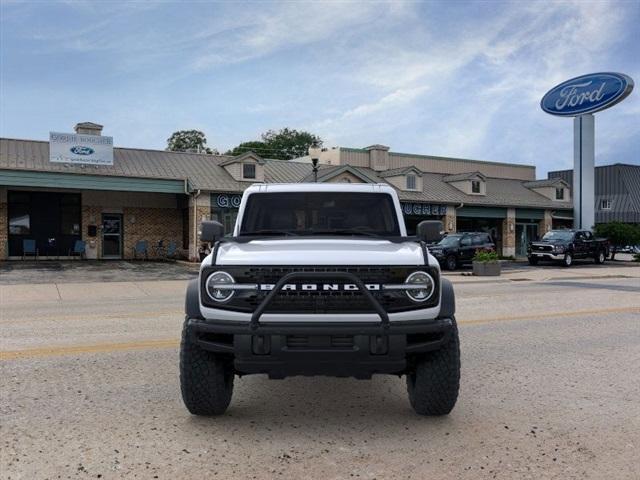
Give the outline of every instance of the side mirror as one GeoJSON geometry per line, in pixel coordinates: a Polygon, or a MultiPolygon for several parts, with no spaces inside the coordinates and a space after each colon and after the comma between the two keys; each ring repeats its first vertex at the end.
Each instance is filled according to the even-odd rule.
{"type": "Polygon", "coordinates": [[[444,234],[444,229],[443,222],[439,221],[431,220],[426,220],[421,222],[417,225],[416,232],[416,236],[422,241],[426,243],[437,243],[443,238],[444,234]]]}
{"type": "Polygon", "coordinates": [[[200,234],[200,240],[203,242],[214,243],[224,235],[224,228],[222,224],[216,221],[204,221],[201,223],[200,234]]]}

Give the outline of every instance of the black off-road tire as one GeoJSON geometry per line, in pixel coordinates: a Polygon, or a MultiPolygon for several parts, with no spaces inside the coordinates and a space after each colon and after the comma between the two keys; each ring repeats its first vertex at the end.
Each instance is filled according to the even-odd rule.
{"type": "Polygon", "coordinates": [[[597,252],[594,258],[595,263],[598,264],[604,264],[606,259],[606,254],[604,250],[602,250],[597,252]]]}
{"type": "Polygon", "coordinates": [[[445,266],[447,270],[452,271],[456,269],[457,267],[457,260],[455,256],[453,255],[449,255],[445,260],[445,266]]]}
{"type": "Polygon", "coordinates": [[[458,331],[454,317],[453,320],[453,327],[447,342],[438,351],[429,352],[418,361],[415,367],[415,371],[407,375],[407,387],[410,403],[414,410],[420,415],[437,416],[449,414],[455,405],[458,397],[460,378],[460,355],[458,331]]]}
{"type": "Polygon", "coordinates": [[[204,350],[194,342],[186,320],[183,327],[180,351],[180,382],[183,401],[189,412],[195,415],[211,416],[223,414],[227,409],[230,403],[233,390],[234,374],[232,362],[228,357],[204,350]]]}
{"type": "Polygon", "coordinates": [[[572,266],[573,262],[573,257],[571,253],[566,253],[562,261],[562,266],[567,267],[567,268],[572,266]]]}
{"type": "Polygon", "coordinates": [[[533,266],[538,265],[539,261],[539,259],[535,257],[528,257],[528,263],[533,266]]]}

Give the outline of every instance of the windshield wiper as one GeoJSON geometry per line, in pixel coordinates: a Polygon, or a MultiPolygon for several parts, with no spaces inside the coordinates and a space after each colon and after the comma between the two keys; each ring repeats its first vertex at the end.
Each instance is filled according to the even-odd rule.
{"type": "Polygon", "coordinates": [[[248,236],[271,235],[275,235],[294,236],[298,236],[298,234],[291,231],[286,230],[270,229],[261,229],[257,230],[248,232],[241,232],[239,236],[248,236]]]}
{"type": "Polygon", "coordinates": [[[385,238],[381,235],[355,228],[350,229],[338,229],[315,231],[308,232],[313,235],[319,234],[338,235],[360,235],[367,236],[375,238],[385,238]]]}

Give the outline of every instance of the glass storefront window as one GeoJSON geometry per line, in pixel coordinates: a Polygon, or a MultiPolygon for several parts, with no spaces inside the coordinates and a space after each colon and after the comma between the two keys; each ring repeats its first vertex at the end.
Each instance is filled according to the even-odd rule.
{"type": "Polygon", "coordinates": [[[81,216],[80,207],[75,205],[61,205],[61,234],[68,235],[80,235],[80,225],[79,220],[81,216]]]}
{"type": "Polygon", "coordinates": [[[12,210],[10,214],[9,223],[9,233],[15,235],[26,235],[30,233],[30,216],[28,212],[28,206],[16,205],[12,205],[12,210]]]}

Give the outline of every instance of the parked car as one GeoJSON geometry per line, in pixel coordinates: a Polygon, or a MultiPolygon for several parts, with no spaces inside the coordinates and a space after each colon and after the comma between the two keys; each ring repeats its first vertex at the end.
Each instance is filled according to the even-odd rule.
{"type": "Polygon", "coordinates": [[[476,251],[495,251],[495,244],[488,233],[482,232],[469,232],[465,233],[460,233],[450,234],[445,237],[438,243],[430,247],[430,251],[444,269],[453,270],[462,265],[471,264],[476,251]]]}
{"type": "Polygon", "coordinates": [[[528,247],[528,260],[531,265],[536,265],[539,261],[548,260],[558,262],[567,267],[573,264],[574,259],[592,259],[598,264],[604,263],[608,253],[609,245],[607,240],[595,238],[591,232],[587,230],[553,230],[546,233],[540,241],[531,242],[528,247]]]}

